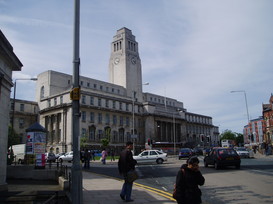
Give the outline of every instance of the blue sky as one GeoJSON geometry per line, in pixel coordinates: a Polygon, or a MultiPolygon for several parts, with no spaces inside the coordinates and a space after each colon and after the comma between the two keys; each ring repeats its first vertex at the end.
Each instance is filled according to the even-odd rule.
{"type": "MultiPolygon", "coordinates": [[[[117,30],[123,27],[131,29],[139,45],[140,58],[142,62],[143,82],[149,82],[150,86],[143,86],[144,91],[167,96],[183,102],[185,107],[188,111],[213,117],[213,124],[220,127],[220,133],[226,129],[242,133],[243,127],[247,122],[245,101],[243,93],[230,93],[230,91],[242,90],[246,91],[250,120],[262,116],[262,104],[267,103],[272,92],[273,82],[272,77],[273,53],[273,0],[225,0],[221,1],[213,0],[197,0],[193,1],[179,0],[115,0],[81,0],[80,58],[81,58],[80,74],[92,78],[108,82],[108,66],[110,55],[110,45],[117,30]]],[[[23,64],[22,72],[13,72],[13,79],[34,77],[47,70],[54,70],[71,74],[73,69],[73,34],[74,0],[0,0],[0,28],[12,45],[16,54],[23,64]]],[[[35,100],[35,83],[31,81],[17,81],[16,98],[28,100],[35,100]]]]}

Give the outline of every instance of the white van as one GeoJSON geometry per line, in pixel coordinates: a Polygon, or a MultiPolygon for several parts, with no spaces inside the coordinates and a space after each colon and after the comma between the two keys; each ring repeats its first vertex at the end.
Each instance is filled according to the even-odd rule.
{"type": "Polygon", "coordinates": [[[24,163],[25,154],[25,150],[26,146],[25,144],[16,144],[18,145],[13,145],[12,148],[14,156],[14,162],[20,164],[24,163]]]}

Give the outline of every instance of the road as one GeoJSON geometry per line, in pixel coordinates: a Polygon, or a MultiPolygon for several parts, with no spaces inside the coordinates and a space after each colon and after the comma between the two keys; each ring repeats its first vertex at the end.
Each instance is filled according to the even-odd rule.
{"type": "MultiPolygon", "coordinates": [[[[246,204],[257,203],[262,204],[273,203],[273,156],[254,159],[242,159],[241,168],[239,171],[233,167],[229,167],[218,170],[214,170],[213,165],[206,169],[203,164],[202,157],[200,157],[200,169],[206,180],[205,185],[201,187],[203,194],[202,198],[205,203],[214,204],[246,204]]],[[[172,193],[173,185],[175,181],[176,174],[182,164],[186,161],[170,158],[167,163],[160,165],[155,164],[143,165],[138,165],[137,170],[140,176],[136,183],[138,183],[172,193]]],[[[117,167],[117,163],[109,163],[105,165],[98,163],[91,163],[90,171],[101,174],[107,175],[113,177],[121,178],[118,173],[117,167]]]]}

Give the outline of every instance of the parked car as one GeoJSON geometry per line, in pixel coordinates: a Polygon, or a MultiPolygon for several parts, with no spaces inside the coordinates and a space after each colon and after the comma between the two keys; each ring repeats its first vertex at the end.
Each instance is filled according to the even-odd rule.
{"type": "Polygon", "coordinates": [[[138,164],[145,163],[153,163],[162,164],[163,162],[167,161],[167,153],[161,152],[163,151],[153,150],[145,150],[138,155],[133,157],[137,162],[138,164]]]}
{"type": "Polygon", "coordinates": [[[66,154],[59,157],[58,161],[61,162],[66,161],[71,162],[73,159],[73,151],[67,153],[66,154]]]}
{"type": "Polygon", "coordinates": [[[211,148],[204,148],[203,150],[203,154],[204,156],[208,155],[211,150],[211,148]]]}
{"type": "Polygon", "coordinates": [[[179,160],[183,158],[188,158],[192,156],[193,154],[192,150],[189,148],[181,148],[179,151],[179,160]]]}
{"type": "Polygon", "coordinates": [[[200,155],[203,155],[203,149],[201,148],[195,147],[192,151],[194,155],[198,155],[196,156],[200,155]]]}
{"type": "Polygon", "coordinates": [[[250,158],[249,151],[244,147],[239,147],[235,149],[238,155],[242,158],[250,158]]]}
{"type": "Polygon", "coordinates": [[[57,159],[61,156],[66,154],[64,153],[59,153],[57,154],[56,155],[56,159],[57,159]]]}
{"type": "Polygon", "coordinates": [[[209,166],[207,165],[214,165],[215,169],[218,169],[223,166],[235,166],[238,170],[240,167],[241,161],[240,157],[237,153],[233,148],[213,148],[211,152],[204,158],[204,166],[207,167],[209,166]]]}
{"type": "Polygon", "coordinates": [[[56,161],[56,157],[54,153],[50,152],[49,153],[45,153],[45,158],[46,162],[55,162],[56,161]]]}

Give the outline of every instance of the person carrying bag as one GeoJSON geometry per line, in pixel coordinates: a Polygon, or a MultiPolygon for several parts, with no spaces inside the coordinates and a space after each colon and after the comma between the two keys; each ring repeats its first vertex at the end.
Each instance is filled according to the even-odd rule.
{"type": "Polygon", "coordinates": [[[132,186],[134,181],[138,178],[138,176],[135,170],[135,165],[137,164],[136,160],[133,159],[132,151],[133,147],[133,143],[129,141],[129,142],[126,143],[126,148],[121,152],[120,157],[118,163],[118,167],[120,175],[122,175],[124,178],[124,183],[121,191],[120,196],[122,200],[125,200],[125,202],[131,202],[135,200],[131,199],[132,186]]]}

